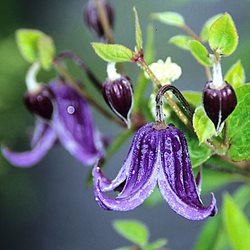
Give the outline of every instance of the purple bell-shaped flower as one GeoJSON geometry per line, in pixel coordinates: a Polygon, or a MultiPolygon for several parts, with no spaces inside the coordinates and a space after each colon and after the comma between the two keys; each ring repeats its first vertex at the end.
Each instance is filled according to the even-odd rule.
{"type": "MultiPolygon", "coordinates": [[[[103,147],[100,135],[98,131],[95,128],[91,112],[88,103],[69,85],[61,80],[56,80],[51,82],[45,87],[40,87],[40,93],[38,89],[37,85],[33,94],[31,88],[25,98],[29,108],[32,111],[37,115],[36,123],[34,133],[31,142],[31,150],[23,152],[15,152],[5,147],[1,148],[3,154],[9,162],[16,166],[23,167],[31,167],[40,161],[54,145],[57,140],[77,159],[84,164],[89,165],[93,164],[98,159],[103,156],[103,147]],[[51,101],[53,108],[49,106],[51,101]]],[[[31,70],[32,71],[36,72],[38,69],[35,64],[31,70]]]]}
{"type": "MultiPolygon", "coordinates": [[[[96,164],[93,170],[95,198],[100,206],[107,210],[127,211],[135,208],[142,204],[150,195],[157,184],[163,197],[174,211],[184,217],[191,220],[201,220],[216,214],[216,201],[212,193],[212,199],[209,205],[205,207],[200,198],[199,189],[193,175],[186,140],[182,131],[171,124],[167,125],[163,124],[163,117],[161,109],[161,97],[158,93],[157,98],[157,122],[148,124],[139,129],[135,135],[127,157],[121,169],[115,179],[111,181],[104,176],[99,163],[96,164]],[[116,197],[111,198],[105,194],[111,191],[120,191],[116,197]]],[[[160,95],[164,95],[166,85],[159,91],[160,95]]],[[[200,181],[200,175],[196,180],[200,181]]]]}

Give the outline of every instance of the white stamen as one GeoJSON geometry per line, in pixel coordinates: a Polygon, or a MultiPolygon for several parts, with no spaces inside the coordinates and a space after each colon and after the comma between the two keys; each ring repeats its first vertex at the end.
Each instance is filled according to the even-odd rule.
{"type": "Polygon", "coordinates": [[[39,62],[36,62],[32,64],[28,71],[26,75],[25,82],[26,80],[26,84],[28,91],[33,91],[37,90],[40,86],[41,85],[37,82],[36,77],[38,72],[40,68],[40,66],[39,62]]]}
{"type": "Polygon", "coordinates": [[[112,63],[108,63],[107,66],[107,71],[108,79],[111,79],[109,80],[114,81],[120,78],[121,76],[119,73],[118,74],[115,66],[115,64],[113,61],[112,63]]]}

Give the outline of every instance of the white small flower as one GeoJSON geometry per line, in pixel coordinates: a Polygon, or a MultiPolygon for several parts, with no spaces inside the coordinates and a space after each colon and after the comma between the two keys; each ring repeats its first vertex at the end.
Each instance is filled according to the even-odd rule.
{"type": "MultiPolygon", "coordinates": [[[[155,74],[156,78],[160,81],[162,85],[169,84],[174,81],[178,79],[181,75],[182,73],[181,67],[175,63],[172,63],[170,57],[168,57],[165,62],[163,60],[159,60],[155,63],[152,63],[149,67],[154,74],[155,74]]],[[[146,72],[145,75],[148,79],[149,77],[147,73],[146,72]]]]}

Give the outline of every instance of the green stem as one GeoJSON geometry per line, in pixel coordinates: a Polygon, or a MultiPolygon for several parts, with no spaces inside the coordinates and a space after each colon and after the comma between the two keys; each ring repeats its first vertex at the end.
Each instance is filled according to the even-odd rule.
{"type": "MultiPolygon", "coordinates": [[[[168,94],[163,95],[166,99],[169,105],[177,115],[184,124],[189,127],[192,128],[192,124],[174,101],[168,94]]],[[[162,86],[161,83],[154,74],[149,67],[145,61],[143,57],[143,55],[142,55],[135,59],[135,62],[139,64],[143,70],[147,73],[151,80],[156,84],[157,88],[159,88],[162,86]]]]}
{"type": "MultiPolygon", "coordinates": [[[[181,27],[186,34],[190,36],[194,39],[202,43],[202,41],[200,37],[200,36],[197,35],[189,26],[185,24],[186,25],[184,25],[181,27]]],[[[209,67],[204,65],[203,65],[205,72],[206,77],[208,81],[211,81],[212,79],[212,75],[209,67]]]]}

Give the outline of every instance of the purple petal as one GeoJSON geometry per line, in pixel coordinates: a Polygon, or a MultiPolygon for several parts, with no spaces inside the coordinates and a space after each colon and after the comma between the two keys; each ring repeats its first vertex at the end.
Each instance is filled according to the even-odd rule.
{"type": "Polygon", "coordinates": [[[89,165],[93,164],[97,160],[103,155],[102,142],[99,133],[96,131],[90,110],[89,106],[85,100],[71,87],[62,83],[58,79],[58,81],[52,83],[51,86],[55,96],[55,100],[54,111],[52,119],[53,127],[56,131],[59,139],[63,146],[75,157],[83,163],[89,165]]]}
{"type": "Polygon", "coordinates": [[[162,167],[160,169],[158,180],[158,184],[163,197],[174,211],[186,218],[193,220],[201,220],[209,216],[213,216],[217,210],[215,205],[216,201],[212,193],[212,201],[208,207],[204,207],[199,196],[199,194],[193,175],[185,138],[182,132],[178,129],[170,125],[167,132],[161,139],[161,144],[160,151],[162,151],[161,160],[162,167]]]}
{"type": "Polygon", "coordinates": [[[33,144],[32,148],[30,151],[20,152],[16,152],[12,151],[7,148],[2,148],[2,152],[5,157],[9,162],[15,166],[20,167],[25,167],[23,168],[31,167],[36,164],[44,157],[54,144],[57,138],[55,131],[50,127],[42,121],[38,121],[35,130],[32,144],[33,144]]]}
{"type": "Polygon", "coordinates": [[[112,210],[127,211],[133,209],[143,203],[146,198],[151,194],[156,184],[160,165],[157,161],[157,156],[161,152],[156,152],[157,148],[157,133],[147,133],[152,129],[150,125],[146,125],[137,132],[132,143],[129,154],[118,175],[113,181],[109,181],[103,174],[97,163],[93,170],[94,182],[94,191],[96,199],[101,207],[108,210],[112,210]],[[110,191],[114,191],[116,187],[125,182],[122,192],[112,199],[105,195],[104,192],[110,191]]]}

